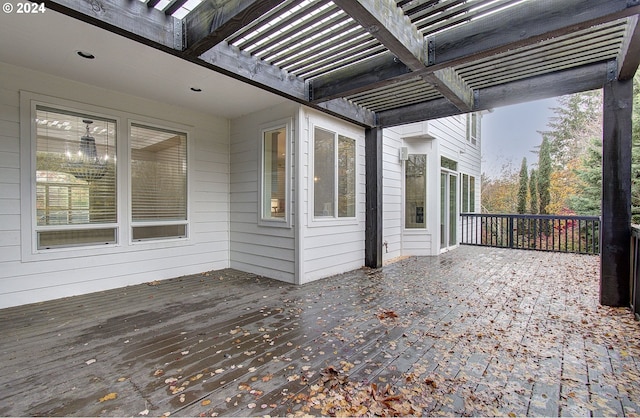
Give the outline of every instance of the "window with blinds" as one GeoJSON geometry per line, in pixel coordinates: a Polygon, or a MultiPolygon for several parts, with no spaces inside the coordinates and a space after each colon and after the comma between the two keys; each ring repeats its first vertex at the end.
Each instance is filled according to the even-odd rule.
{"type": "Polygon", "coordinates": [[[188,232],[187,215],[187,137],[186,133],[132,123],[130,131],[131,164],[131,199],[132,237],[133,241],[139,241],[172,238],[185,238],[188,232]]]}
{"type": "Polygon", "coordinates": [[[35,189],[36,215],[35,230],[38,249],[46,249],[87,245],[116,244],[117,238],[116,120],[38,105],[35,113],[36,185],[35,189]]]}

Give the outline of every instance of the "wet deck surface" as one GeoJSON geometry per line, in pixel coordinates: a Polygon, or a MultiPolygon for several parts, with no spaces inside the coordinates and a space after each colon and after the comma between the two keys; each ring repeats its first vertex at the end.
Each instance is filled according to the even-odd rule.
{"type": "Polygon", "coordinates": [[[596,257],[471,247],[463,247],[439,257],[405,259],[375,271],[363,269],[299,287],[230,270],[186,277],[0,311],[0,416],[193,416],[281,416],[291,414],[332,415],[457,415],[632,416],[640,414],[640,326],[627,310],[598,306],[598,261],[596,257]]]}

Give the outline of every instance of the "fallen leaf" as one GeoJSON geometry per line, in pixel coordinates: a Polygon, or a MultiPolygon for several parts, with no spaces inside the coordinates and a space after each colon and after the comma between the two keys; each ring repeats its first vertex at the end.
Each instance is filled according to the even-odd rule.
{"type": "Polygon", "coordinates": [[[149,410],[147,409],[144,410],[140,412],[139,411],[139,415],[145,416],[149,414],[149,410]]]}
{"type": "Polygon", "coordinates": [[[99,399],[99,403],[100,401],[101,403],[106,401],[116,399],[117,397],[117,393],[113,392],[110,393],[99,399]]]}
{"type": "Polygon", "coordinates": [[[202,406],[206,406],[210,404],[211,404],[211,400],[207,399],[206,399],[202,401],[201,404],[202,406]]]}
{"type": "Polygon", "coordinates": [[[94,359],[90,359],[90,360],[85,361],[85,364],[89,365],[94,363],[98,360],[94,359]]]}

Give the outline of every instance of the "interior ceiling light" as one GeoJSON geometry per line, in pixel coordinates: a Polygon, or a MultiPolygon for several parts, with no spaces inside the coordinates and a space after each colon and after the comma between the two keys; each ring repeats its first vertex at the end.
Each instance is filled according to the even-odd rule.
{"type": "Polygon", "coordinates": [[[83,58],[88,59],[95,59],[95,56],[92,54],[88,52],[82,51],[78,50],[80,51],[76,51],[77,55],[83,58]]]}

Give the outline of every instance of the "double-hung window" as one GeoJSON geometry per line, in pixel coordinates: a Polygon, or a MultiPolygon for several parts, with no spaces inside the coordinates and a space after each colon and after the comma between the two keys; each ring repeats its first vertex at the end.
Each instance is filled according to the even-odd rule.
{"type": "Polygon", "coordinates": [[[35,237],[37,250],[87,245],[117,244],[117,198],[116,145],[117,120],[91,114],[53,108],[42,105],[35,105],[35,237]]]}
{"type": "Polygon", "coordinates": [[[131,205],[132,241],[139,241],[172,238],[185,238],[187,234],[187,137],[186,133],[135,123],[131,123],[130,130],[131,205]]]}
{"type": "Polygon", "coordinates": [[[313,142],[313,207],[314,218],[354,218],[356,214],[356,141],[346,136],[315,126],[313,142]]]}

